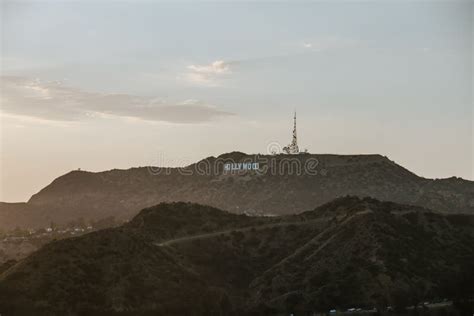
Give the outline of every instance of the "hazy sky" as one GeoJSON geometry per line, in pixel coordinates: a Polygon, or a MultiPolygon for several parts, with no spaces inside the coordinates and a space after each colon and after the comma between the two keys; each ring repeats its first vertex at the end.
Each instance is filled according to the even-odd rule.
{"type": "Polygon", "coordinates": [[[377,153],[384,155],[421,176],[435,178],[454,176],[473,179],[473,1],[422,2],[404,1],[273,3],[232,2],[214,3],[115,2],[2,2],[1,15],[2,38],[1,125],[1,178],[0,201],[24,201],[58,176],[77,168],[94,171],[150,165],[184,165],[206,157],[236,150],[252,153],[266,153],[268,144],[275,141],[285,145],[290,141],[293,109],[297,109],[300,146],[314,153],[333,153],[344,154],[377,153]]]}

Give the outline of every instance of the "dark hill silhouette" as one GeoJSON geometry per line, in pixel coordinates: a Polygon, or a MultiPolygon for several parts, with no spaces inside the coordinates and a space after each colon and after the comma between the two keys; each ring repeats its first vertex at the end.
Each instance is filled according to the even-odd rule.
{"type": "Polygon", "coordinates": [[[304,315],[316,311],[326,311],[330,308],[403,306],[419,303],[434,297],[458,299],[458,295],[473,295],[472,276],[474,257],[474,215],[444,215],[431,212],[423,208],[378,201],[368,198],[347,197],[338,199],[308,212],[278,217],[252,217],[224,212],[214,208],[190,203],[161,204],[141,211],[132,221],[120,227],[95,232],[79,237],[52,242],[4,271],[0,276],[0,313],[7,315],[109,315],[208,315],[287,314],[304,315]]]}
{"type": "Polygon", "coordinates": [[[46,226],[52,221],[60,224],[77,219],[94,220],[114,216],[119,220],[128,220],[138,213],[140,209],[163,202],[186,201],[209,205],[235,213],[274,214],[294,214],[325,203],[340,196],[353,195],[422,206],[444,213],[474,213],[474,182],[456,178],[437,180],[426,179],[418,176],[380,155],[319,155],[305,154],[293,156],[284,155],[260,156],[234,152],[215,157],[210,157],[182,169],[170,168],[150,168],[146,167],[99,172],[73,171],[58,178],[31,198],[27,203],[14,204],[0,203],[0,229],[11,229],[17,226],[24,227],[46,226]],[[236,172],[231,174],[224,172],[222,164],[226,162],[251,162],[260,161],[259,167],[266,172],[246,171],[236,172]],[[306,164],[317,161],[317,166],[309,165],[312,172],[306,172],[306,164]]]}

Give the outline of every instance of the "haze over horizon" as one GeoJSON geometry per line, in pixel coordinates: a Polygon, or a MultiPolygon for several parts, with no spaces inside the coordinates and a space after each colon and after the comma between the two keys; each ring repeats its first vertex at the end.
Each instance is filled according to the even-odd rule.
{"type": "Polygon", "coordinates": [[[391,2],[351,3],[344,2],[288,3],[200,3],[191,7],[183,3],[143,2],[80,2],[3,1],[1,7],[1,19],[0,202],[25,201],[57,177],[76,168],[92,171],[152,165],[180,166],[227,152],[266,153],[269,142],[278,142],[283,146],[290,142],[293,110],[297,109],[299,146],[313,153],[349,154],[382,154],[420,176],[431,178],[460,177],[474,181],[473,106],[473,1],[395,3],[391,2]]]}

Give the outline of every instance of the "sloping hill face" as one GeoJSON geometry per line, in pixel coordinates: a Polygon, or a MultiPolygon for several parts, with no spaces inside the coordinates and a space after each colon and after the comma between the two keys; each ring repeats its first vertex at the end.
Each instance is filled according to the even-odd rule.
{"type": "Polygon", "coordinates": [[[140,209],[163,202],[186,201],[209,205],[235,213],[275,214],[293,214],[309,209],[345,195],[368,196],[378,199],[422,206],[441,212],[474,214],[474,182],[455,178],[440,180],[423,179],[417,176],[386,158],[378,155],[298,155],[256,156],[236,152],[208,158],[182,169],[135,168],[127,170],[114,170],[97,173],[74,171],[60,177],[31,198],[27,204],[17,205],[6,204],[0,205],[0,230],[17,227],[46,226],[52,221],[61,224],[81,217],[88,221],[112,216],[120,220],[128,220],[138,213],[140,209]],[[224,165],[228,163],[245,163],[259,163],[257,170],[226,171],[224,165]]]}
{"type": "Polygon", "coordinates": [[[1,276],[2,290],[0,308],[5,315],[33,315],[55,313],[59,315],[70,313],[88,315],[92,313],[135,311],[152,311],[162,314],[182,315],[191,314],[192,308],[202,308],[201,313],[218,308],[219,293],[211,289],[193,273],[176,263],[174,259],[157,247],[132,234],[126,234],[119,230],[108,230],[97,233],[92,233],[79,239],[69,239],[49,244],[39,251],[7,271],[1,276]],[[23,292],[26,296],[18,295],[23,292]]]}
{"type": "MultiPolygon", "coordinates": [[[[35,227],[36,223],[34,222],[41,218],[41,214],[35,214],[32,219],[29,214],[34,213],[29,211],[31,209],[27,203],[8,203],[0,202],[0,230],[11,230],[17,227],[35,227]]],[[[41,224],[43,224],[44,220],[41,220],[41,224]]]]}
{"type": "Polygon", "coordinates": [[[274,265],[250,284],[255,302],[264,302],[277,309],[308,310],[309,305],[321,310],[328,310],[333,306],[384,306],[397,304],[397,295],[402,295],[411,303],[417,303],[424,299],[441,295],[450,295],[445,290],[450,284],[449,280],[461,283],[458,276],[463,273],[469,274],[473,267],[472,225],[467,232],[460,227],[461,236],[452,236],[457,230],[452,230],[450,220],[431,213],[419,212],[411,212],[404,214],[397,214],[373,211],[369,208],[366,213],[361,213],[346,217],[339,224],[334,226],[301,247],[290,256],[274,265]]]}
{"type": "Polygon", "coordinates": [[[411,298],[410,304],[438,297],[452,298],[460,288],[465,296],[474,294],[472,279],[474,256],[474,217],[467,215],[439,215],[420,208],[352,197],[335,200],[312,211],[290,216],[272,217],[251,217],[223,212],[213,208],[187,203],[163,204],[144,210],[130,222],[121,227],[92,233],[81,237],[53,242],[0,274],[0,312],[7,314],[64,315],[117,314],[216,315],[276,314],[293,312],[297,315],[339,307],[395,305],[403,298],[411,298]]]}

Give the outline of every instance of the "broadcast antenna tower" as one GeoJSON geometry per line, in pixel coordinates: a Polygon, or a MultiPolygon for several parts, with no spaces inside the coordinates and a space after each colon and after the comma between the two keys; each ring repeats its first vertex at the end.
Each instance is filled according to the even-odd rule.
{"type": "Polygon", "coordinates": [[[297,137],[296,118],[296,110],[294,113],[294,125],[293,129],[292,142],[287,146],[283,148],[283,151],[287,154],[299,154],[299,150],[297,142],[297,137]]]}

